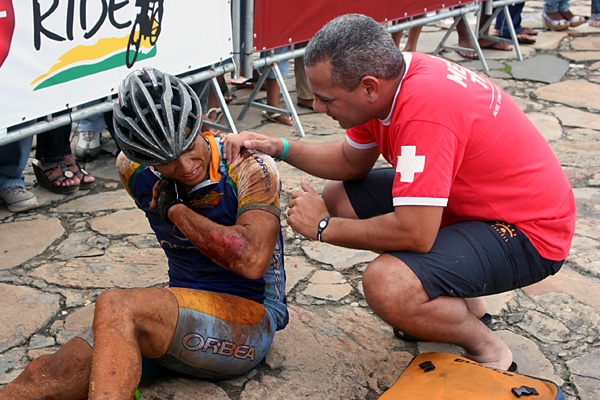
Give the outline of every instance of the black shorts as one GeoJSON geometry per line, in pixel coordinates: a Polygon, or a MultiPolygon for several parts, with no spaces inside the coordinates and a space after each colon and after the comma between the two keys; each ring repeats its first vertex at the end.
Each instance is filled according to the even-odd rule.
{"type": "MultiPolygon", "coordinates": [[[[514,225],[501,221],[465,221],[440,229],[431,251],[424,254],[404,251],[388,252],[408,265],[421,281],[431,299],[441,296],[450,296],[464,298],[495,294],[530,285],[558,272],[564,261],[555,261],[546,259],[541,256],[523,232],[514,225]]],[[[394,208],[391,194],[394,172],[393,168],[381,168],[372,170],[363,180],[343,182],[346,192],[359,218],[364,219],[392,212],[394,208]]]]}

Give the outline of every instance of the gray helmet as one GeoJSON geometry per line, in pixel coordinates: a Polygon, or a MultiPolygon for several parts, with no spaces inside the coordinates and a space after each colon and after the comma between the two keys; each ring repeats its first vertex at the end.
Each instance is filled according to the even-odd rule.
{"type": "Polygon", "coordinates": [[[156,165],[165,164],[176,159],[185,152],[195,139],[202,126],[202,109],[200,100],[194,91],[179,78],[152,68],[145,68],[140,71],[135,71],[128,75],[120,85],[118,100],[113,109],[113,119],[116,138],[121,150],[132,161],[145,165],[156,165]],[[190,129],[188,135],[186,128],[190,129]]]}

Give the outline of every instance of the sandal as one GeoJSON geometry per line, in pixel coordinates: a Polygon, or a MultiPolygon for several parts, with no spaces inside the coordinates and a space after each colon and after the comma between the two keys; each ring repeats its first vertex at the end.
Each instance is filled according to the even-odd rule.
{"type": "Polygon", "coordinates": [[[569,21],[565,19],[552,19],[544,10],[542,16],[547,29],[554,31],[560,31],[568,29],[570,25],[570,21],[569,21]]]}
{"type": "Polygon", "coordinates": [[[288,117],[288,116],[278,113],[270,113],[266,111],[261,112],[265,118],[270,121],[281,124],[287,126],[294,126],[293,120],[288,117]]]}
{"type": "Polygon", "coordinates": [[[600,17],[596,17],[594,18],[589,20],[589,25],[593,27],[600,27],[600,17]]]}
{"type": "Polygon", "coordinates": [[[38,184],[42,187],[54,193],[61,194],[68,194],[79,190],[81,184],[62,185],[66,180],[75,178],[75,174],[67,168],[67,166],[62,162],[56,164],[46,169],[42,169],[40,160],[33,160],[32,165],[38,184]],[[52,178],[49,178],[57,168],[60,168],[63,173],[52,178]],[[58,181],[58,185],[54,184],[58,181]]]}
{"type": "Polygon", "coordinates": [[[91,175],[76,162],[64,165],[69,169],[70,173],[71,172],[80,180],[79,189],[82,190],[88,190],[94,188],[96,184],[95,178],[91,175]],[[94,178],[94,180],[88,181],[84,181],[87,176],[94,178]]]}
{"type": "Polygon", "coordinates": [[[206,114],[207,120],[214,123],[218,123],[221,118],[223,114],[222,110],[220,107],[216,107],[208,110],[206,114]],[[214,117],[212,120],[210,116],[214,113],[214,117]]]}
{"type": "MultiPolygon", "coordinates": [[[[407,342],[428,342],[431,340],[423,339],[405,332],[400,331],[399,329],[394,327],[393,330],[395,336],[400,339],[407,342]]],[[[491,330],[493,321],[492,317],[489,313],[485,313],[479,320],[486,325],[491,330]]]]}
{"type": "Polygon", "coordinates": [[[570,27],[575,27],[579,26],[585,22],[585,18],[582,16],[578,16],[574,15],[571,11],[567,11],[565,12],[560,12],[561,15],[570,23],[570,27]]]}

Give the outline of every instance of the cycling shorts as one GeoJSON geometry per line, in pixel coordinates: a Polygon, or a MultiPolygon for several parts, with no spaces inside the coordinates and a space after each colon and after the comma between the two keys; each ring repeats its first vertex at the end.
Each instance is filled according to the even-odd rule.
{"type": "MultiPolygon", "coordinates": [[[[143,359],[143,369],[155,368],[154,364],[182,373],[206,379],[229,379],[243,374],[254,368],[266,355],[275,335],[276,324],[273,318],[261,304],[244,298],[223,294],[183,288],[169,288],[177,300],[179,311],[176,329],[171,343],[166,353],[157,359],[143,359]]],[[[93,331],[89,329],[79,336],[93,347],[93,331]]]]}

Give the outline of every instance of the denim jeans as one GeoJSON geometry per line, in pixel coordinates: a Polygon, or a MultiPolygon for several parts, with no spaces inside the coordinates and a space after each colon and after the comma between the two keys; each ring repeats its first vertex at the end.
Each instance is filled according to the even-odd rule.
{"type": "Polygon", "coordinates": [[[569,10],[569,0],[545,0],[544,3],[544,10],[546,13],[557,12],[565,12],[569,10]]]}
{"type": "Polygon", "coordinates": [[[24,186],[24,178],[23,171],[28,160],[32,145],[32,137],[28,137],[18,141],[10,143],[0,147],[0,188],[3,188],[15,186],[24,186]]]}
{"type": "Polygon", "coordinates": [[[600,17],[600,0],[592,0],[591,3],[591,19],[597,18],[600,17]]]}

